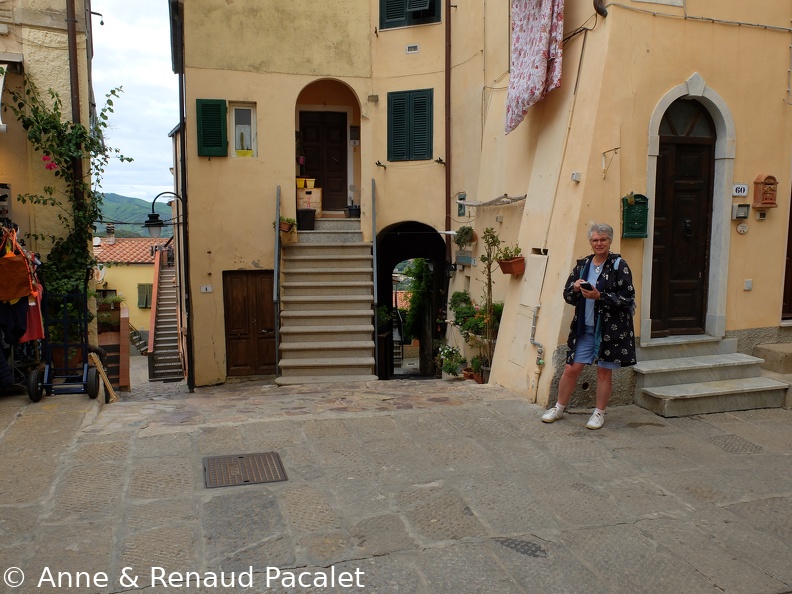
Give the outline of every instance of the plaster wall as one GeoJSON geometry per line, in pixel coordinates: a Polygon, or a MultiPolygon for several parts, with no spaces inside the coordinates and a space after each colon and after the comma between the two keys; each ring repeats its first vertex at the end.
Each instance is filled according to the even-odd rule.
{"type": "Polygon", "coordinates": [[[152,264],[130,264],[128,265],[114,265],[106,267],[104,279],[109,289],[115,289],[117,293],[125,298],[124,305],[129,311],[129,323],[139,330],[150,330],[150,308],[138,309],[138,284],[154,284],[154,268],[152,264]]]}

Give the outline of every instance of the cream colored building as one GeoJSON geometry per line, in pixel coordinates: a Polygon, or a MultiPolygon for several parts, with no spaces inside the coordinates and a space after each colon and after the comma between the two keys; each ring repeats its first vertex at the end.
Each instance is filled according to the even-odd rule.
{"type": "MultiPolygon", "coordinates": [[[[542,404],[552,401],[572,312],[561,299],[562,286],[576,259],[590,252],[585,232],[589,221],[608,222],[617,230],[613,246],[631,266],[639,299],[634,325],[642,348],[664,341],[719,342],[734,336],[741,352],[750,353],[758,342],[782,342],[788,338],[785,317],[792,314],[786,266],[789,229],[792,103],[789,44],[792,6],[771,0],[749,3],[738,0],[627,0],[607,6],[607,16],[595,15],[595,2],[566,0],[561,86],[532,107],[514,132],[504,133],[511,64],[510,3],[406,2],[402,0],[291,2],[240,0],[231,4],[197,0],[173,4],[175,34],[183,22],[184,46],[174,43],[177,68],[183,75],[186,172],[181,167],[180,190],[189,212],[189,246],[194,377],[197,386],[221,382],[227,378],[223,278],[227,271],[275,269],[273,222],[279,190],[284,213],[295,213],[300,144],[310,128],[342,134],[334,153],[325,145],[320,148],[343,163],[336,196],[323,189],[323,210],[338,210],[350,197],[361,205],[364,238],[377,241],[379,274],[389,276],[395,262],[423,256],[442,266],[456,251],[445,231],[468,223],[479,233],[492,226],[506,242],[519,242],[528,262],[523,276],[496,275],[495,295],[506,304],[490,379],[542,404]],[[622,238],[622,197],[647,196],[646,237],[622,238]],[[775,204],[761,203],[762,181],[772,182],[777,181],[775,204]],[[734,206],[751,204],[747,218],[733,219],[734,206]],[[211,133],[216,131],[225,149],[213,154],[211,133]],[[472,205],[459,214],[457,197],[472,205]]],[[[481,292],[480,266],[466,265],[456,272],[447,291],[481,292]]],[[[629,387],[633,371],[619,371],[618,383],[629,387]]],[[[481,256],[480,240],[471,255],[481,256]]]]}
{"type": "MultiPolygon", "coordinates": [[[[0,65],[6,72],[4,77],[0,76],[3,106],[11,99],[7,89],[21,89],[24,74],[35,83],[44,98],[50,88],[58,93],[63,103],[62,109],[64,117],[75,120],[71,97],[79,96],[79,104],[76,108],[81,124],[90,127],[92,95],[89,66],[90,44],[86,42],[90,35],[90,0],[47,1],[7,0],[0,3],[0,65]],[[70,42],[74,48],[72,59],[69,54],[70,42]],[[67,18],[73,13],[73,21],[67,18]]],[[[61,224],[58,218],[60,209],[21,203],[15,199],[20,194],[41,194],[45,186],[57,185],[57,180],[41,161],[41,154],[33,151],[21,126],[11,112],[4,109],[0,113],[0,184],[6,184],[0,191],[0,195],[8,195],[8,199],[0,199],[0,218],[10,218],[19,228],[21,237],[29,233],[47,235],[60,235],[61,224]]],[[[27,239],[27,248],[45,255],[49,250],[49,242],[27,239]]]]}

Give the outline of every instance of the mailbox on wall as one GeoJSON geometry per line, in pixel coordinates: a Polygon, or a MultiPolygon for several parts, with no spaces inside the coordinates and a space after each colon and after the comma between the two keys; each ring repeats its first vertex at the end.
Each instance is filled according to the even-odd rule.
{"type": "Polygon", "coordinates": [[[622,238],[648,238],[648,198],[644,195],[631,193],[622,198],[622,238]]]}

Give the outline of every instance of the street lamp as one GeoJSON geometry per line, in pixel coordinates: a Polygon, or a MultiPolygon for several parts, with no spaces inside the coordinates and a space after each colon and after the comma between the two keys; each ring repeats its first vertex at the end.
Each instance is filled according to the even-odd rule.
{"type": "Polygon", "coordinates": [[[170,195],[181,201],[181,197],[176,193],[169,191],[164,191],[155,196],[152,202],[152,212],[147,215],[147,220],[143,226],[149,233],[152,238],[159,238],[161,234],[162,229],[167,224],[160,219],[160,215],[155,212],[155,204],[158,198],[164,195],[170,195]]]}

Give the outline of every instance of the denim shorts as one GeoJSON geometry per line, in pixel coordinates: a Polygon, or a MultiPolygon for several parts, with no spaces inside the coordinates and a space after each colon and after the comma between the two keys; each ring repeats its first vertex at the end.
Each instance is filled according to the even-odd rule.
{"type": "MultiPolygon", "coordinates": [[[[575,363],[592,364],[596,358],[595,347],[594,327],[586,326],[586,332],[582,335],[578,335],[576,343],[575,354],[573,362],[575,363]]],[[[598,367],[608,369],[617,369],[621,367],[620,363],[608,362],[601,360],[597,362],[598,367]]]]}

